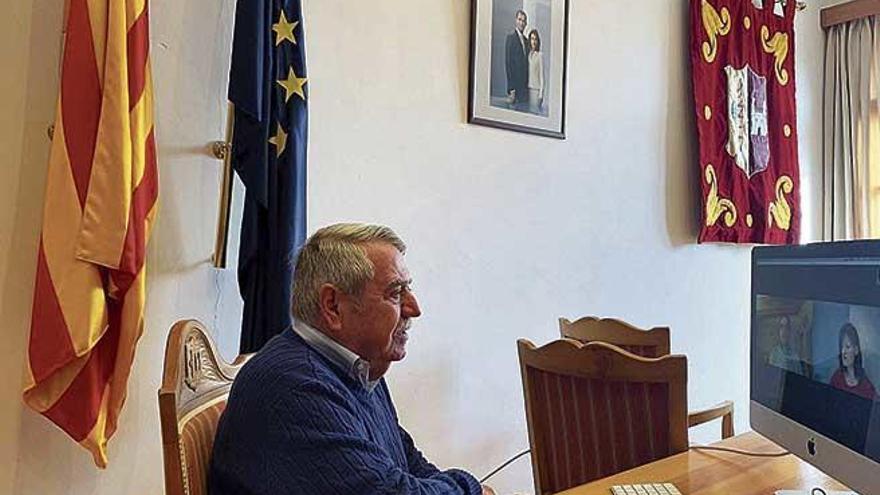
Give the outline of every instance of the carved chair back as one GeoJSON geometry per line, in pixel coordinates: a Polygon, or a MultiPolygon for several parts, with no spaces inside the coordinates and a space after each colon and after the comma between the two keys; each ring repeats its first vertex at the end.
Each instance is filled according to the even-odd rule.
{"type": "Polygon", "coordinates": [[[654,358],[670,354],[670,331],[668,327],[655,327],[647,330],[639,328],[621,320],[613,318],[601,318],[586,316],[573,322],[565,318],[558,318],[561,337],[574,339],[586,343],[597,341],[613,344],[627,351],[640,356],[654,358]]]}
{"type": "Polygon", "coordinates": [[[164,461],[166,495],[207,495],[207,474],[218,421],[224,409],[231,385],[238,371],[250,356],[240,356],[231,364],[225,362],[220,356],[206,328],[197,320],[184,320],[176,323],[172,328],[167,339],[162,384],[158,394],[164,461]]]}

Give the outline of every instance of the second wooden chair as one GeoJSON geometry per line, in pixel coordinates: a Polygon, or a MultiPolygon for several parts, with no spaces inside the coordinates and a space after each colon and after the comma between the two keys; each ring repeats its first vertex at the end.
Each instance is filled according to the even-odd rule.
{"type": "MultiPolygon", "coordinates": [[[[583,343],[596,342],[605,342],[619,347],[638,356],[654,358],[670,355],[670,327],[654,327],[650,329],[642,329],[618,319],[587,316],[573,322],[565,318],[558,318],[561,337],[576,340],[583,343]]],[[[721,418],[721,438],[725,439],[734,436],[733,416],[734,406],[732,401],[724,401],[711,407],[688,413],[688,427],[697,426],[721,418]]]]}
{"type": "Polygon", "coordinates": [[[584,344],[569,339],[557,340],[537,349],[529,340],[520,339],[518,343],[536,494],[554,493],[640,465],[688,450],[687,417],[687,361],[685,356],[669,355],[654,359],[642,358],[603,341],[584,344]]]}
{"type": "Polygon", "coordinates": [[[558,318],[561,337],[570,338],[586,343],[594,341],[608,342],[639,356],[655,358],[670,354],[670,329],[666,327],[654,327],[650,329],[641,329],[619,319],[587,316],[572,322],[565,318],[558,318]]]}

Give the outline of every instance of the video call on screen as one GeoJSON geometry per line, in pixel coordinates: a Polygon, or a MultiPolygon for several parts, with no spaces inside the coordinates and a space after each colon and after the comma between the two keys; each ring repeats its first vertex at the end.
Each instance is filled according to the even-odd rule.
{"type": "Polygon", "coordinates": [[[813,430],[875,460],[880,462],[880,398],[877,387],[880,383],[880,258],[873,262],[862,260],[778,260],[757,260],[753,268],[752,333],[752,399],[813,430]]]}

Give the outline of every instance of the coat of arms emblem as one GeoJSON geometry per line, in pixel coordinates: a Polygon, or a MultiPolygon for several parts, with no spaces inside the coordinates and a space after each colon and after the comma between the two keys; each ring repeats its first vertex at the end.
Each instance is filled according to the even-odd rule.
{"type": "Polygon", "coordinates": [[[766,78],[757,74],[747,65],[737,70],[729,65],[725,69],[727,80],[727,104],[728,140],[725,149],[737,165],[749,178],[767,169],[770,154],[767,112],[767,83],[766,78]]]}

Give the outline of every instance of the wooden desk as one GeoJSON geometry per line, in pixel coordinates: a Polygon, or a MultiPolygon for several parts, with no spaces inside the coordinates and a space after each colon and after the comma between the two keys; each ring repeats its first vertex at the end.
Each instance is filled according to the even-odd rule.
{"type": "MultiPolygon", "coordinates": [[[[685,495],[773,495],[774,491],[785,489],[794,490],[818,487],[836,490],[849,490],[844,486],[793,455],[781,457],[754,457],[725,452],[689,450],[683,453],[642,466],[562,492],[556,495],[610,495],[610,487],[614,485],[656,482],[672,482],[685,495]]],[[[777,452],[781,448],[753,431],[724,440],[712,445],[759,452],[777,452]]]]}

